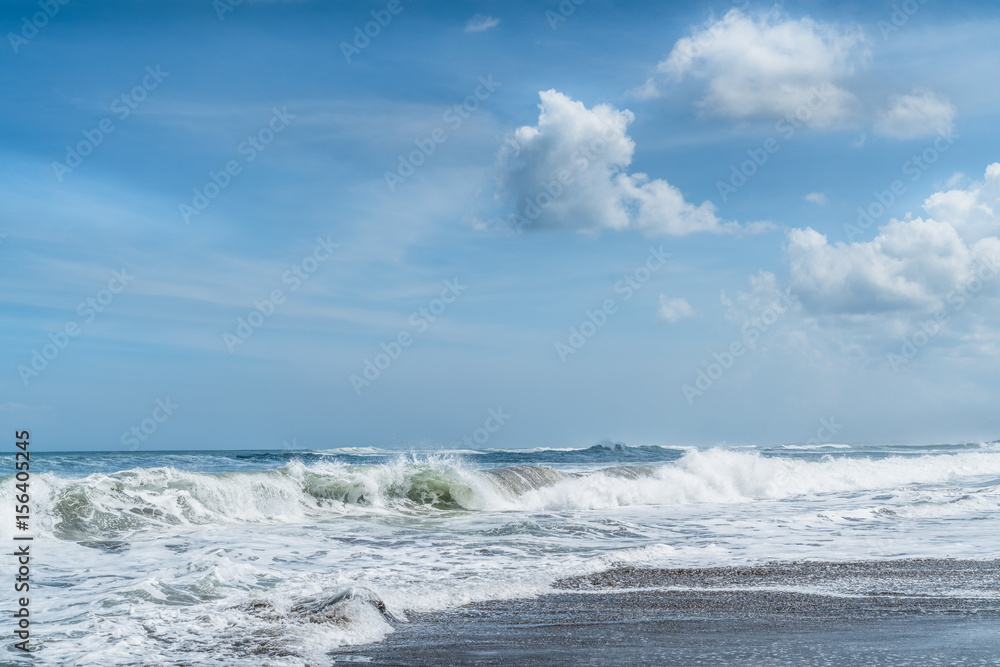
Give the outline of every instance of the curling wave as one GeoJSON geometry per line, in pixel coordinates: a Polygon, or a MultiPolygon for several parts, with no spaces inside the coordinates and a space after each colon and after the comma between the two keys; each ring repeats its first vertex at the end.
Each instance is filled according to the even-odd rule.
{"type": "MultiPolygon", "coordinates": [[[[366,465],[320,462],[307,465],[299,461],[266,471],[205,474],[165,467],[136,469],[69,480],[45,473],[35,478],[46,489],[39,506],[41,528],[62,539],[111,538],[154,527],[221,523],[304,522],[347,514],[370,513],[408,514],[433,512],[529,510],[533,511],[594,510],[633,505],[679,505],[697,503],[740,503],[805,495],[898,488],[910,484],[946,482],[957,477],[1000,476],[1000,453],[991,451],[881,458],[826,457],[813,461],[765,456],[754,452],[713,449],[687,452],[677,460],[661,465],[620,465],[584,472],[564,471],[541,465],[518,465],[479,470],[467,467],[460,459],[444,457],[402,458],[390,464],[366,465]]],[[[0,497],[11,497],[14,479],[7,477],[0,486],[0,497]]]]}

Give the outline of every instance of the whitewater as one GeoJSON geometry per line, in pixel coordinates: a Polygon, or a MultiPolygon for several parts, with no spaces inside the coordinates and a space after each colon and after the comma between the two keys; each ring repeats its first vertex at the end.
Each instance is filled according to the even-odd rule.
{"type": "MultiPolygon", "coordinates": [[[[32,454],[33,619],[39,664],[331,665],[339,647],[379,642],[415,614],[453,609],[471,603],[555,594],[557,582],[624,566],[687,568],[807,561],[861,561],[924,558],[996,559],[1000,520],[1000,442],[928,446],[816,446],[691,448],[603,444],[588,449],[401,451],[358,448],[323,451],[136,452],[32,454]]],[[[10,508],[15,494],[13,475],[0,479],[0,496],[10,508]]],[[[820,582],[804,583],[801,590],[828,595],[847,594],[820,582]]],[[[0,539],[11,540],[13,527],[0,521],[0,539]]]]}

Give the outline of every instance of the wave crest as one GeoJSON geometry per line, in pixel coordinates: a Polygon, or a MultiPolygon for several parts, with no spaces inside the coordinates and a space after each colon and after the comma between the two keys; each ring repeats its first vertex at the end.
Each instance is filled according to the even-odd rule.
{"type": "MultiPolygon", "coordinates": [[[[811,461],[767,456],[754,452],[713,449],[687,452],[677,460],[659,465],[622,465],[584,472],[562,471],[540,465],[519,465],[480,470],[468,468],[458,459],[438,457],[400,459],[390,464],[360,465],[333,462],[293,463],[267,471],[209,474],[184,471],[168,467],[136,469],[69,480],[43,473],[34,479],[46,489],[39,506],[41,529],[63,539],[83,541],[96,537],[111,541],[133,532],[156,527],[224,523],[304,522],[357,513],[410,514],[431,512],[528,510],[533,511],[600,509],[632,505],[679,505],[695,503],[739,503],[823,493],[837,493],[896,488],[910,484],[949,482],[962,477],[1000,475],[1000,452],[975,452],[883,458],[831,457],[811,461]]],[[[0,486],[0,497],[12,500],[13,478],[8,476],[0,486]]]]}

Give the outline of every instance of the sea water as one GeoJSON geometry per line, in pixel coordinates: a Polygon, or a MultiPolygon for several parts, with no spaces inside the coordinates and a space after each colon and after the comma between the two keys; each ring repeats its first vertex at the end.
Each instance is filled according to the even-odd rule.
{"type": "MultiPolygon", "coordinates": [[[[380,450],[57,453],[32,455],[32,639],[36,664],[115,665],[329,665],[337,647],[378,642],[414,613],[446,610],[479,601],[546,595],[557,580],[623,565],[650,567],[700,567],[796,560],[849,561],[907,558],[997,558],[1000,522],[1000,443],[975,443],[926,447],[837,445],[698,449],[604,444],[586,449],[411,451],[380,450]]],[[[6,475],[0,484],[4,504],[13,507],[14,478],[6,475]]],[[[0,538],[10,545],[15,527],[0,521],[0,538]]],[[[10,645],[1,663],[14,662],[18,655],[10,645]]],[[[5,597],[4,616],[14,610],[5,597]]]]}

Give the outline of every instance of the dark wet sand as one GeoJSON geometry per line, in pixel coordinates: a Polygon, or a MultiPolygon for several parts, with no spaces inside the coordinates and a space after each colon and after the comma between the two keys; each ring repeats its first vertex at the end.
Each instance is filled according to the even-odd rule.
{"type": "Polygon", "coordinates": [[[665,570],[624,568],[559,582],[554,593],[534,599],[474,604],[452,612],[422,615],[396,625],[396,632],[378,645],[344,649],[333,654],[338,664],[357,662],[378,665],[960,665],[1000,665],[1000,600],[994,599],[1000,589],[1000,561],[907,560],[890,562],[769,564],[757,567],[665,570]],[[822,593],[778,591],[774,587],[818,589],[822,593]]]}

